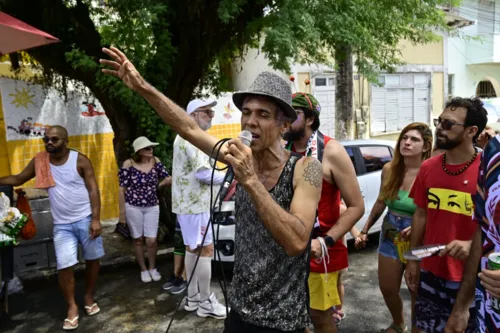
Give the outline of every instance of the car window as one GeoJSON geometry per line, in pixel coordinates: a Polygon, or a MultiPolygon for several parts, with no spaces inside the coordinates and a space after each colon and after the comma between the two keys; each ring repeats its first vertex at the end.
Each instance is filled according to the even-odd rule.
{"type": "Polygon", "coordinates": [[[360,151],[362,155],[365,165],[367,173],[373,172],[381,170],[386,163],[392,160],[392,155],[389,147],[385,146],[360,146],[360,151]]]}
{"type": "Polygon", "coordinates": [[[354,151],[352,147],[346,146],[345,149],[348,154],[355,169],[356,173],[357,175],[358,173],[357,167],[355,161],[354,151]]]}

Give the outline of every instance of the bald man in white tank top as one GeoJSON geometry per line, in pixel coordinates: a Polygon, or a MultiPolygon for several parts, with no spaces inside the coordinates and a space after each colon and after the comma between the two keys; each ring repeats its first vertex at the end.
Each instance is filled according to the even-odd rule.
{"type": "MultiPolygon", "coordinates": [[[[82,247],[84,259],[86,260],[86,287],[84,299],[84,306],[87,315],[91,316],[97,314],[100,310],[93,297],[100,266],[99,261],[104,255],[101,233],[100,212],[100,196],[91,161],[84,155],[67,147],[68,141],[68,132],[63,126],[53,126],[47,130],[43,139],[45,143],[45,149],[49,153],[50,169],[56,186],[48,187],[48,191],[54,223],[54,245],[56,254],[59,283],[68,306],[68,313],[63,326],[63,330],[75,330],[78,326],[78,307],[75,301],[74,293],[75,285],[73,266],[78,263],[78,244],[82,247]]],[[[25,169],[20,174],[0,178],[0,185],[8,185],[19,186],[36,176],[35,171],[35,159],[32,159],[25,169]]]]}

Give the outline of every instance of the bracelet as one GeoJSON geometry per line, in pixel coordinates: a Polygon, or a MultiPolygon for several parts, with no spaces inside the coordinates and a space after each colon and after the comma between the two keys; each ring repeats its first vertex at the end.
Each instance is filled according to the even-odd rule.
{"type": "Polygon", "coordinates": [[[368,233],[362,230],[361,232],[360,230],[360,234],[363,235],[368,235],[368,233]]]}

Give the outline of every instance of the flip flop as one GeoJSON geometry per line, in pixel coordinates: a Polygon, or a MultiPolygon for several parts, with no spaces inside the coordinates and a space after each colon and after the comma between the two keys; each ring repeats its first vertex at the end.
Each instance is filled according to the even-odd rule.
{"type": "Polygon", "coordinates": [[[97,303],[95,303],[90,306],[86,306],[84,307],[86,312],[88,316],[93,316],[99,313],[100,312],[100,308],[98,307],[97,303]]]}
{"type": "Polygon", "coordinates": [[[78,322],[79,316],[77,316],[71,320],[68,318],[67,317],[64,321],[63,330],[68,331],[75,330],[78,328],[79,324],[74,325],[74,324],[77,320],[78,322]],[[69,323],[69,325],[66,325],[66,323],[69,323]]]}

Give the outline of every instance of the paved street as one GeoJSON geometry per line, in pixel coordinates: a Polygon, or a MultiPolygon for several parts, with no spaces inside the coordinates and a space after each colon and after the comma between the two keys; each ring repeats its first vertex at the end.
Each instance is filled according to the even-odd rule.
{"type": "MultiPolygon", "coordinates": [[[[86,317],[82,308],[80,312],[80,327],[77,332],[126,332],[164,333],[179,298],[162,291],[160,282],[147,284],[142,284],[139,279],[139,274],[136,270],[128,269],[113,273],[108,273],[101,277],[97,300],[103,312],[94,317],[86,317]]],[[[345,310],[348,317],[340,324],[340,331],[344,333],[357,332],[361,333],[378,332],[390,324],[390,317],[378,288],[376,242],[372,242],[367,249],[361,252],[351,250],[349,271],[345,278],[346,292],[345,310]]],[[[0,331],[7,333],[64,332],[61,328],[66,312],[63,299],[54,281],[27,287],[24,293],[11,296],[10,300],[11,320],[1,318],[0,331]]],[[[177,314],[170,331],[178,333],[222,332],[223,321],[199,318],[195,315],[182,310],[177,314]]],[[[78,293],[78,301],[82,300],[83,281],[79,278],[77,283],[78,293]]],[[[213,289],[217,291],[217,296],[222,299],[219,283],[214,279],[213,289]]],[[[403,293],[406,308],[409,308],[409,295],[405,289],[403,293]]],[[[165,277],[172,266],[159,266],[165,277]]]]}

